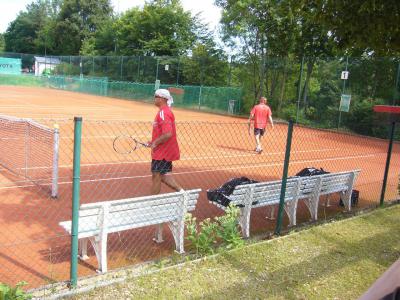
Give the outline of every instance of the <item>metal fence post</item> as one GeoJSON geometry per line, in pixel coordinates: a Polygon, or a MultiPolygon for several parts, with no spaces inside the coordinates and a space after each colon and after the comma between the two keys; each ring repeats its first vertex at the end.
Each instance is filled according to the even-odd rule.
{"type": "Polygon", "coordinates": [[[303,55],[301,63],[299,79],[298,88],[297,108],[296,113],[296,125],[298,122],[300,106],[301,88],[302,77],[304,61],[304,57],[303,55]]]}
{"type": "Polygon", "coordinates": [[[289,121],[286,147],[285,158],[283,172],[281,189],[280,196],[280,200],[278,214],[277,223],[275,231],[275,235],[279,235],[281,230],[282,224],[283,213],[284,207],[284,203],[286,187],[287,179],[288,169],[290,158],[291,147],[293,128],[293,121],[291,120],[289,121]]]}
{"type": "Polygon", "coordinates": [[[70,287],[72,288],[76,287],[77,283],[77,275],[78,253],[78,225],[79,213],[80,191],[80,168],[81,146],[82,121],[82,117],[74,117],[74,141],[73,164],[73,179],[72,202],[72,214],[71,237],[71,255],[70,278],[70,287]]]}
{"type": "Polygon", "coordinates": [[[395,126],[396,123],[394,122],[391,123],[391,127],[390,138],[388,148],[386,163],[384,174],[383,182],[382,187],[380,201],[380,206],[383,206],[384,202],[384,198],[387,184],[387,180],[390,164],[392,149],[394,136],[395,126]]]}

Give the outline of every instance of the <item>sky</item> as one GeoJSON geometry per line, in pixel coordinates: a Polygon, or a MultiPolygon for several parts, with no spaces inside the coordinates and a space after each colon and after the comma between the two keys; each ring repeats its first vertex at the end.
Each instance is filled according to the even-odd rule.
{"type": "MultiPolygon", "coordinates": [[[[208,24],[211,30],[215,30],[221,16],[221,10],[213,4],[214,0],[181,0],[183,8],[187,11],[191,11],[193,15],[199,12],[202,12],[201,16],[204,23],[208,24]]],[[[13,21],[21,10],[25,10],[26,5],[31,3],[35,0],[0,0],[0,33],[5,32],[9,23],[13,21]]],[[[111,0],[115,12],[122,12],[132,7],[139,6],[143,6],[145,1],[143,0],[111,0]]]]}

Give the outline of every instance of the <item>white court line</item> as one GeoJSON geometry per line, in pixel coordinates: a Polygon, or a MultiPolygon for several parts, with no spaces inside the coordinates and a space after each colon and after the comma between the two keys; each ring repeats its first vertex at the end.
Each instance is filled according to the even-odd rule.
{"type": "MultiPolygon", "coordinates": [[[[175,176],[199,173],[203,173],[219,171],[233,170],[251,168],[255,168],[266,167],[271,168],[269,167],[283,166],[283,161],[278,163],[258,164],[257,165],[228,167],[217,169],[210,169],[194,171],[176,172],[173,173],[175,176]]],[[[323,162],[337,160],[344,160],[357,159],[371,157],[375,157],[375,154],[371,154],[369,155],[348,156],[342,157],[338,157],[326,159],[314,160],[309,160],[295,161],[289,163],[291,164],[301,164],[313,162],[323,162]]],[[[105,181],[118,180],[122,180],[140,178],[148,178],[152,176],[151,174],[147,174],[149,175],[131,176],[119,177],[98,179],[84,180],[79,181],[82,183],[89,183],[105,181]]],[[[9,189],[31,187],[37,186],[32,184],[30,185],[17,186],[7,187],[0,187],[0,190],[5,189],[9,189]]],[[[59,182],[58,185],[66,185],[72,184],[72,181],[67,181],[63,182],[59,182]]]]}
{"type": "MultiPolygon", "coordinates": [[[[182,157],[179,161],[184,161],[207,160],[225,158],[248,157],[261,155],[257,153],[249,153],[251,154],[233,155],[214,156],[194,157],[182,157]]],[[[81,167],[101,166],[112,165],[122,165],[137,164],[150,163],[152,160],[135,160],[137,161],[114,162],[94,163],[90,163],[82,164],[81,162],[81,167]]],[[[342,149],[343,148],[329,148],[325,149],[307,150],[292,151],[291,154],[298,153],[325,152],[342,149]]],[[[43,167],[20,168],[15,168],[15,170],[35,170],[48,169],[52,169],[52,166],[41,166],[43,167]]],[[[69,169],[74,166],[71,164],[59,165],[59,169],[64,168],[69,169]]],[[[280,154],[284,154],[283,150],[282,152],[274,152],[262,154],[270,156],[280,154]]],[[[377,152],[369,155],[380,155],[387,154],[386,152],[377,152]]],[[[0,170],[6,170],[0,166],[0,170]]]]}

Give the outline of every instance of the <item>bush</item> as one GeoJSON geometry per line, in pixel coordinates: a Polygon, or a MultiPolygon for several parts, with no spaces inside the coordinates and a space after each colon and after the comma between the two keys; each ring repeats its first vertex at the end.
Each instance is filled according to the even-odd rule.
{"type": "Polygon", "coordinates": [[[225,215],[216,218],[214,223],[209,217],[197,225],[196,218],[189,214],[186,215],[185,222],[188,233],[186,239],[190,241],[196,250],[196,254],[201,255],[214,254],[214,247],[217,243],[217,239],[221,239],[223,247],[227,249],[231,249],[242,246],[244,242],[240,234],[239,225],[237,220],[240,212],[238,208],[234,206],[229,206],[226,211],[225,215]]]}
{"type": "Polygon", "coordinates": [[[28,294],[23,290],[20,288],[28,283],[23,281],[19,283],[13,288],[5,284],[1,283],[0,284],[0,300],[19,300],[30,299],[33,297],[32,296],[28,294]]]}
{"type": "Polygon", "coordinates": [[[217,235],[222,241],[224,246],[228,249],[236,248],[245,244],[241,236],[239,228],[238,219],[240,212],[239,208],[231,205],[227,209],[225,215],[220,217],[216,218],[217,222],[219,225],[217,228],[217,235]]]}
{"type": "Polygon", "coordinates": [[[199,223],[200,231],[197,226],[196,220],[197,219],[190,214],[187,214],[185,221],[187,227],[188,233],[187,240],[191,241],[196,250],[196,254],[201,255],[205,255],[214,253],[214,247],[213,247],[216,242],[216,230],[217,224],[213,222],[208,218],[203,221],[199,223]]]}

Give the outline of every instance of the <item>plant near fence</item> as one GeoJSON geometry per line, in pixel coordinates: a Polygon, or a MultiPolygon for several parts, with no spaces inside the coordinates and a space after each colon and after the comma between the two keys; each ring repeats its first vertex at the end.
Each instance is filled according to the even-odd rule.
{"type": "Polygon", "coordinates": [[[215,246],[220,238],[222,245],[226,249],[232,249],[244,245],[244,241],[241,236],[237,219],[240,213],[240,209],[234,206],[229,206],[224,216],[216,217],[213,222],[212,219],[208,218],[201,222],[197,226],[196,218],[189,214],[187,214],[185,221],[188,233],[186,239],[190,241],[195,249],[197,255],[204,255],[213,254],[215,251],[215,246]]]}
{"type": "Polygon", "coordinates": [[[187,227],[188,235],[186,238],[188,240],[192,243],[192,245],[196,250],[196,255],[206,255],[214,253],[214,246],[216,243],[216,232],[218,224],[214,222],[209,218],[206,219],[199,223],[199,226],[197,226],[196,220],[197,219],[190,214],[187,214],[185,221],[186,227],[187,227]]]}
{"type": "Polygon", "coordinates": [[[222,240],[223,246],[227,249],[231,249],[243,246],[244,245],[244,241],[242,238],[239,227],[238,219],[240,212],[239,208],[231,204],[226,210],[224,215],[216,218],[218,225],[216,233],[218,237],[222,240]]]}
{"type": "Polygon", "coordinates": [[[32,297],[31,295],[26,293],[21,287],[27,285],[27,283],[23,281],[20,281],[15,287],[11,287],[8,285],[1,283],[0,284],[0,300],[20,300],[31,299],[32,297]]]}

